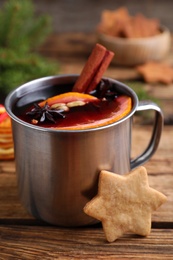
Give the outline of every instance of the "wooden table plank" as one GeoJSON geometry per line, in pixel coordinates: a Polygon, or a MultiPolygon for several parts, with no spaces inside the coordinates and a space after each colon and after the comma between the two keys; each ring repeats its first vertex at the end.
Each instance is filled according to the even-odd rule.
{"type": "Polygon", "coordinates": [[[1,257],[16,259],[41,259],[41,257],[44,259],[100,259],[156,259],[172,259],[173,255],[173,229],[153,229],[150,235],[144,238],[142,237],[129,234],[124,236],[113,243],[106,242],[104,234],[101,227],[89,228],[68,229],[64,228],[57,228],[49,226],[45,226],[41,227],[37,226],[12,226],[0,226],[0,253],[1,259],[6,259],[1,257]]]}
{"type": "MultiPolygon", "coordinates": [[[[173,176],[173,127],[171,126],[164,126],[159,146],[156,152],[149,161],[144,165],[146,166],[149,173],[152,174],[156,173],[157,174],[169,174],[173,176]]],[[[146,147],[148,143],[151,136],[152,127],[150,126],[143,126],[135,125],[133,130],[132,133],[132,157],[134,157],[140,154],[146,147]]]]}

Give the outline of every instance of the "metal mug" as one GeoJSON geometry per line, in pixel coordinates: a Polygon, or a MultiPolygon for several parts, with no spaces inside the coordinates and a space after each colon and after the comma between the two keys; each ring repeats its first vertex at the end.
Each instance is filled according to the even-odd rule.
{"type": "Polygon", "coordinates": [[[124,84],[113,79],[109,79],[120,93],[124,93],[132,97],[133,105],[130,114],[115,123],[91,129],[81,130],[55,130],[41,127],[27,123],[21,120],[15,115],[14,110],[15,104],[19,102],[19,108],[24,99],[26,103],[29,97],[34,100],[35,92],[39,90],[40,96],[46,90],[48,94],[50,86],[59,91],[61,88],[65,89],[67,85],[73,85],[79,75],[61,75],[47,77],[35,80],[25,84],[12,91],[7,97],[5,103],[6,109],[12,120],[16,168],[18,183],[19,195],[24,206],[32,215],[49,223],[62,226],[76,226],[89,225],[97,222],[83,212],[83,208],[88,201],[97,193],[98,178],[101,170],[108,170],[119,174],[123,174],[140,165],[147,161],[157,149],[161,135],[163,122],[163,117],[161,109],[154,103],[147,101],[139,102],[136,93],[130,88],[124,84]],[[148,146],[144,152],[136,158],[131,161],[131,140],[132,120],[133,116],[136,111],[151,110],[155,110],[155,119],[151,136],[148,146]]]}

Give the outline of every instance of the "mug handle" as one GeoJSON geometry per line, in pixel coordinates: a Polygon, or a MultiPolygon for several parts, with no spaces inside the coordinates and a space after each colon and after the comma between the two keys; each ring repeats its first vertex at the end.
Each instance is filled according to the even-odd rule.
{"type": "Polygon", "coordinates": [[[142,154],[141,154],[130,162],[131,169],[133,169],[141,165],[150,159],[150,158],[155,152],[159,144],[159,143],[161,136],[163,125],[164,119],[162,111],[159,106],[151,101],[140,101],[139,103],[136,111],[153,110],[155,111],[155,117],[152,134],[150,141],[147,147],[142,154]]]}

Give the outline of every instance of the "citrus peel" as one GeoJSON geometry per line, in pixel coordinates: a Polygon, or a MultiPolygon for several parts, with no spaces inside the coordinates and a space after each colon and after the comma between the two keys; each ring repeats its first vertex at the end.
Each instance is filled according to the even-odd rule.
{"type": "Polygon", "coordinates": [[[103,118],[98,120],[90,121],[90,118],[87,119],[85,116],[85,122],[71,126],[59,127],[54,127],[55,129],[68,130],[81,130],[95,128],[103,126],[114,123],[119,120],[123,118],[129,114],[131,110],[132,106],[132,99],[128,96],[123,95],[116,98],[116,102],[118,102],[119,109],[111,112],[112,113],[106,116],[108,117],[103,117],[103,118]]]}
{"type": "Polygon", "coordinates": [[[97,98],[91,95],[82,93],[74,92],[67,92],[62,94],[61,94],[51,97],[46,100],[39,103],[39,106],[43,107],[46,103],[50,106],[51,106],[58,103],[64,103],[66,104],[73,101],[83,101],[87,103],[87,102],[91,102],[97,100],[97,98]]]}
{"type": "Polygon", "coordinates": [[[6,111],[5,107],[1,104],[0,105],[0,159],[2,160],[13,159],[14,157],[13,140],[12,135],[11,120],[6,111]]]}

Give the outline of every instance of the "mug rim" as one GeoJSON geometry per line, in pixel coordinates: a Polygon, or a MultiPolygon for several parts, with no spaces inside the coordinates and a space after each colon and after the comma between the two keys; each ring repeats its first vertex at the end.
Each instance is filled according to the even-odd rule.
{"type": "Polygon", "coordinates": [[[19,99],[28,93],[26,90],[27,88],[32,86],[32,91],[30,91],[31,93],[35,90],[37,85],[44,87],[51,84],[57,84],[56,81],[61,79],[62,80],[63,80],[66,85],[69,83],[73,83],[72,80],[75,82],[75,81],[79,76],[79,74],[59,74],[61,75],[47,76],[32,80],[21,85],[10,92],[5,99],[5,107],[8,114],[11,118],[13,120],[21,125],[37,130],[44,132],[57,132],[66,133],[66,132],[70,133],[89,132],[96,131],[112,127],[119,124],[128,119],[134,114],[139,103],[137,95],[134,90],[125,84],[115,79],[107,77],[103,77],[103,79],[108,80],[117,84],[117,86],[126,92],[128,92],[131,98],[132,98],[133,106],[129,114],[124,117],[121,119],[115,122],[101,126],[85,129],[75,129],[77,130],[63,129],[47,128],[40,126],[34,125],[24,121],[18,117],[13,113],[12,108],[16,100],[19,99]]]}

